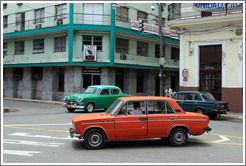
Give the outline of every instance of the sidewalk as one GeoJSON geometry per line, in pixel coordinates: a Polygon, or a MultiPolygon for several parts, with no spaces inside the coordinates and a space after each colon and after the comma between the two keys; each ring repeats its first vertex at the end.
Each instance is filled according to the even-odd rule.
{"type": "MultiPolygon", "coordinates": [[[[11,100],[15,101],[30,102],[42,103],[49,104],[54,104],[61,105],[64,103],[62,102],[56,101],[52,101],[38,100],[28,99],[12,98],[8,98],[4,97],[3,100],[11,100]]],[[[243,120],[244,116],[243,113],[228,112],[227,114],[222,114],[221,117],[223,119],[230,119],[243,120]]],[[[8,108],[4,108],[4,112],[9,112],[12,110],[8,108]]]]}

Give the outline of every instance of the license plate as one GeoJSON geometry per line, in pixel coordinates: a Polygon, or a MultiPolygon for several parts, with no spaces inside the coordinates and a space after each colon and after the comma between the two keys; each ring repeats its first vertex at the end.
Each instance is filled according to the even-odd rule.
{"type": "Polygon", "coordinates": [[[67,105],[67,108],[71,108],[71,105],[67,105]]]}

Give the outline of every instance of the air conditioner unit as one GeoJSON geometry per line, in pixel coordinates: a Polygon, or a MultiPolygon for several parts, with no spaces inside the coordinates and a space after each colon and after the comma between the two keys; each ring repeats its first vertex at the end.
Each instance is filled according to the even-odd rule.
{"type": "Polygon", "coordinates": [[[120,54],[120,60],[126,60],[127,58],[128,57],[124,54],[120,54]]]}
{"type": "Polygon", "coordinates": [[[42,28],[42,24],[38,24],[34,27],[36,27],[36,29],[42,28]]]}
{"type": "Polygon", "coordinates": [[[57,25],[63,25],[63,20],[58,20],[57,23],[57,25]]]}

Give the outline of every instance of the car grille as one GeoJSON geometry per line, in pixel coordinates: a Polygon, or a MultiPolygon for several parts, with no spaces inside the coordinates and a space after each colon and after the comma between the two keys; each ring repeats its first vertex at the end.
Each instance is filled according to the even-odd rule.
{"type": "Polygon", "coordinates": [[[72,100],[67,100],[64,102],[68,105],[79,105],[78,101],[72,100]]]}

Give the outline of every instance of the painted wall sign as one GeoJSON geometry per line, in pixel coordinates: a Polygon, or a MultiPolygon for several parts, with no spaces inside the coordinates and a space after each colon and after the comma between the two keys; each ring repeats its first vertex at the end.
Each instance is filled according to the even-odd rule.
{"type": "Polygon", "coordinates": [[[97,46],[95,45],[84,45],[84,53],[83,60],[85,61],[89,61],[93,62],[97,60],[97,46]]]}
{"type": "MultiPolygon", "coordinates": [[[[213,10],[217,9],[221,10],[226,9],[226,3],[195,3],[194,5],[194,9],[197,10],[213,10]]],[[[227,8],[230,8],[243,7],[243,3],[227,3],[227,8]]]]}
{"type": "Polygon", "coordinates": [[[97,73],[101,73],[101,68],[97,67],[85,67],[83,70],[83,74],[90,74],[97,73]]]}
{"type": "Polygon", "coordinates": [[[187,79],[189,75],[188,69],[184,68],[182,71],[183,81],[187,81],[189,79],[187,79]]]}
{"type": "MultiPolygon", "coordinates": [[[[155,25],[151,25],[151,24],[144,23],[144,31],[142,31],[148,33],[152,34],[159,35],[159,26],[155,25]]],[[[164,36],[167,36],[172,38],[179,39],[179,35],[178,31],[167,29],[169,28],[162,28],[162,32],[164,36]]],[[[139,29],[139,22],[134,20],[131,20],[131,29],[136,30],[138,31],[139,29]]]]}

